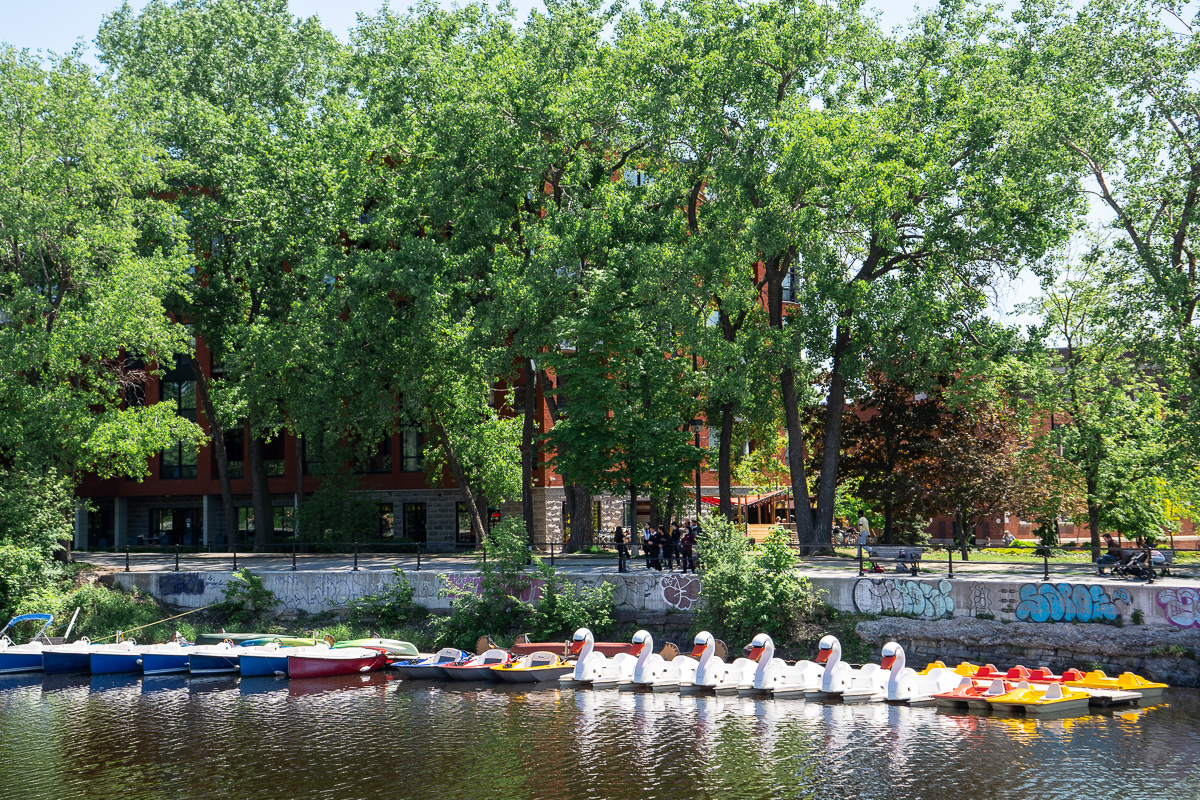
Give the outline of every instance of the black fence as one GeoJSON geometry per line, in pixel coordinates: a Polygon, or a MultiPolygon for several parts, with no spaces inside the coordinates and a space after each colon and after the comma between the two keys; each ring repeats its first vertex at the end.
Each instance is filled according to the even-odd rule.
{"type": "MultiPolygon", "coordinates": [[[[843,553],[828,545],[793,545],[801,557],[800,571],[811,568],[856,570],[859,577],[877,574],[956,578],[980,574],[1011,573],[1037,576],[1043,581],[1072,576],[1095,576],[1102,570],[1113,577],[1151,582],[1162,577],[1200,577],[1200,562],[1178,562],[1177,554],[1194,552],[1159,549],[1125,550],[1120,562],[1065,561],[1055,559],[1074,551],[1039,548],[1026,559],[988,557],[988,548],[971,548],[969,560],[962,559],[959,548],[894,545],[840,546],[843,553]]],[[[360,555],[377,561],[381,555],[404,569],[440,568],[436,562],[451,558],[471,557],[486,562],[487,554],[483,549],[431,549],[421,542],[317,542],[284,542],[264,546],[234,545],[218,550],[182,547],[166,548],[127,547],[102,552],[123,556],[124,571],[134,571],[139,563],[161,567],[164,557],[173,571],[180,571],[182,560],[201,561],[204,569],[233,569],[290,561],[290,570],[299,570],[303,563],[325,557],[352,558],[352,570],[358,571],[360,555]]],[[[610,565],[620,571],[639,569],[702,572],[705,567],[702,550],[695,548],[691,554],[620,556],[616,553],[566,553],[564,544],[551,542],[529,551],[554,565],[610,565]]],[[[1011,555],[1011,548],[991,548],[1011,555]]],[[[198,565],[190,562],[187,569],[196,569],[198,565]]]]}

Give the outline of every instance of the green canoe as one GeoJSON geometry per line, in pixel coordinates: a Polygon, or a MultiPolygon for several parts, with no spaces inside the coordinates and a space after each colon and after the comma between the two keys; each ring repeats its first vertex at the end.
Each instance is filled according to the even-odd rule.
{"type": "Polygon", "coordinates": [[[313,645],[315,641],[311,638],[293,637],[277,634],[263,633],[203,633],[196,636],[195,645],[215,645],[227,640],[236,645],[241,645],[249,643],[258,644],[264,644],[276,642],[283,646],[298,646],[313,645]]]}
{"type": "Polygon", "coordinates": [[[334,648],[364,647],[373,648],[384,648],[389,655],[408,657],[415,657],[419,655],[417,647],[409,642],[397,640],[373,638],[358,639],[341,641],[334,644],[334,648]]]}

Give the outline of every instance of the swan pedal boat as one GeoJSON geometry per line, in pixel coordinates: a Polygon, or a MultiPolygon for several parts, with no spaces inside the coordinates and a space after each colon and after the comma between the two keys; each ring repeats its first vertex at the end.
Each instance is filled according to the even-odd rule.
{"type": "Polygon", "coordinates": [[[867,664],[858,669],[851,668],[849,664],[842,662],[840,641],[835,636],[827,635],[820,640],[816,662],[825,668],[818,687],[805,691],[806,699],[821,701],[840,701],[854,703],[883,701],[886,697],[886,686],[889,673],[876,664],[867,664]]]}
{"type": "Polygon", "coordinates": [[[750,682],[738,685],[738,695],[749,696],[766,694],[779,697],[786,697],[818,686],[825,670],[813,661],[801,660],[790,666],[784,660],[774,657],[775,648],[772,637],[765,633],[761,633],[752,640],[747,658],[754,666],[750,682]]]}
{"type": "Polygon", "coordinates": [[[595,644],[592,632],[585,628],[580,628],[574,633],[568,649],[569,654],[576,657],[575,668],[570,674],[561,676],[559,680],[562,686],[589,686],[594,689],[616,688],[620,683],[632,681],[637,658],[625,651],[610,657],[595,651],[595,644]]]}
{"type": "Polygon", "coordinates": [[[549,651],[539,651],[519,658],[507,664],[502,664],[491,667],[495,677],[502,681],[516,683],[541,683],[556,680],[572,671],[576,665],[549,651]]]}
{"type": "MultiPolygon", "coordinates": [[[[691,658],[698,659],[694,674],[691,681],[681,680],[679,690],[681,694],[713,693],[719,695],[727,695],[736,694],[738,690],[741,665],[726,663],[721,657],[716,655],[716,639],[709,631],[701,631],[694,639],[691,658]]],[[[750,664],[748,659],[737,659],[750,664]]]]}
{"type": "Polygon", "coordinates": [[[619,689],[636,691],[647,690],[657,693],[679,690],[682,681],[694,682],[695,671],[698,663],[695,659],[680,655],[677,648],[671,643],[666,644],[661,653],[654,653],[654,639],[648,631],[638,630],[631,639],[635,649],[636,658],[631,679],[619,685],[619,689]]]}
{"type": "Polygon", "coordinates": [[[26,614],[13,617],[4,628],[0,630],[0,674],[43,671],[43,649],[48,643],[40,639],[54,619],[52,614],[26,614]],[[26,621],[44,622],[42,626],[27,644],[16,645],[7,635],[7,631],[15,625],[26,621]]]}
{"type": "Polygon", "coordinates": [[[994,711],[1006,712],[1023,711],[1026,716],[1046,716],[1083,711],[1087,711],[1092,697],[1086,692],[1066,688],[1060,683],[1051,683],[1043,690],[1033,687],[1024,680],[1011,691],[988,697],[988,702],[994,711]]]}
{"type": "Polygon", "coordinates": [[[451,678],[442,667],[449,665],[463,662],[471,658],[471,654],[455,648],[443,648],[435,654],[417,659],[393,662],[390,666],[398,672],[406,679],[412,680],[421,679],[448,680],[451,678]]]}
{"type": "Polygon", "coordinates": [[[935,695],[951,690],[958,686],[963,678],[953,670],[943,667],[923,670],[919,673],[906,666],[906,657],[903,647],[893,640],[882,646],[880,667],[888,672],[885,687],[885,701],[894,704],[907,704],[913,706],[928,706],[936,704],[935,695]]]}
{"type": "Polygon", "coordinates": [[[509,663],[512,659],[508,652],[499,648],[491,648],[481,654],[456,663],[442,665],[440,669],[452,680],[464,681],[479,680],[485,681],[496,680],[492,667],[509,663]]]}

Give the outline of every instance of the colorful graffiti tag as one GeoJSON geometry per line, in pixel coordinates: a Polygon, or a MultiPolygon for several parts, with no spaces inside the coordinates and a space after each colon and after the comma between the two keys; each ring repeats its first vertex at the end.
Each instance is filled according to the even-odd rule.
{"type": "Polygon", "coordinates": [[[1115,604],[1122,602],[1127,605],[1131,603],[1129,593],[1123,588],[1112,589],[1111,596],[1105,587],[1097,585],[1044,584],[1026,584],[1020,587],[1019,599],[1014,612],[1018,620],[1036,622],[1087,622],[1115,620],[1121,615],[1115,604]]]}
{"type": "Polygon", "coordinates": [[[947,580],[941,580],[937,584],[909,579],[880,579],[862,578],[855,583],[853,594],[855,606],[862,613],[900,613],[931,618],[938,618],[953,614],[954,602],[951,596],[952,584],[947,580]]]}
{"type": "Polygon", "coordinates": [[[1156,595],[1156,601],[1169,623],[1181,627],[1200,627],[1200,590],[1192,588],[1173,588],[1159,591],[1156,595]]]}

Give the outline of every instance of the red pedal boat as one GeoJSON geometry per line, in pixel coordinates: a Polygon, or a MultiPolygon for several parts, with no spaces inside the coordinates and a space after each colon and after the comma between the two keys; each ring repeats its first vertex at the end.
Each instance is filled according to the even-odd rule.
{"type": "Polygon", "coordinates": [[[288,673],[291,678],[308,678],[358,674],[372,672],[385,668],[388,664],[388,654],[379,650],[355,647],[345,648],[332,648],[325,646],[295,648],[288,656],[288,673]]]}
{"type": "Polygon", "coordinates": [[[932,695],[938,706],[946,708],[959,708],[963,706],[976,710],[989,710],[988,697],[994,697],[999,696],[1013,689],[1016,685],[999,679],[985,683],[978,683],[968,677],[964,677],[960,685],[949,691],[932,695]]]}

